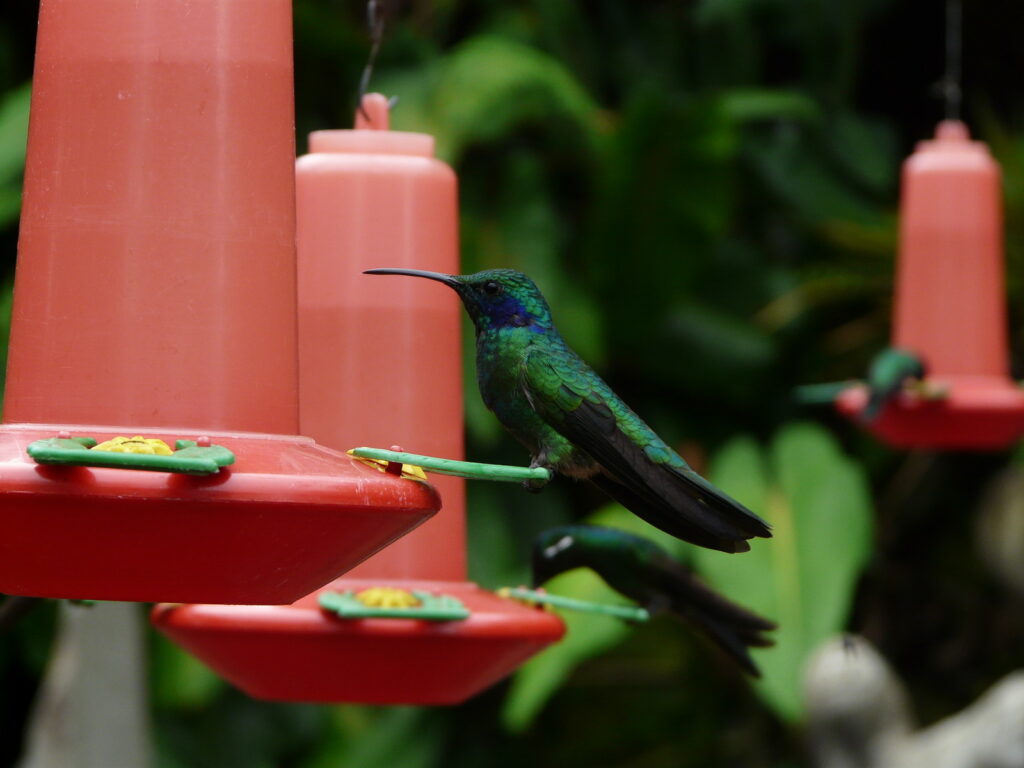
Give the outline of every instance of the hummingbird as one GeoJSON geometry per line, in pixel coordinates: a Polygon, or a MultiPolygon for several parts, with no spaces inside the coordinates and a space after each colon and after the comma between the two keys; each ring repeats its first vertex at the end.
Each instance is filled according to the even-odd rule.
{"type": "MultiPolygon", "coordinates": [[[[483,401],[508,431],[531,452],[531,467],[543,467],[569,477],[590,480],[627,509],[662,531],[697,545],[731,553],[749,550],[748,538],[772,536],[768,523],[701,477],[613,392],[611,388],[567,345],[555,327],[546,300],[528,275],[509,269],[494,269],[467,275],[452,275],[416,269],[371,269],[365,273],[407,275],[441,282],[457,292],[475,326],[477,381],[483,401]]],[[[539,490],[544,482],[526,481],[527,490],[539,490]]]]}
{"type": "Polygon", "coordinates": [[[754,676],[760,675],[749,654],[748,647],[766,647],[774,643],[762,633],[776,629],[775,624],[724,598],[699,581],[692,571],[656,544],[648,539],[611,528],[583,524],[562,526],[542,532],[536,540],[532,555],[533,586],[537,587],[556,575],[580,567],[590,568],[616,591],[642,605],[652,614],[669,612],[691,623],[740,664],[743,669],[754,676]]]}
{"type": "Polygon", "coordinates": [[[926,366],[921,358],[909,350],[897,348],[886,348],[873,358],[869,369],[867,383],[869,393],[867,403],[860,415],[863,422],[869,423],[875,420],[881,413],[886,405],[900,394],[906,384],[910,382],[923,380],[926,375],[926,366]]]}

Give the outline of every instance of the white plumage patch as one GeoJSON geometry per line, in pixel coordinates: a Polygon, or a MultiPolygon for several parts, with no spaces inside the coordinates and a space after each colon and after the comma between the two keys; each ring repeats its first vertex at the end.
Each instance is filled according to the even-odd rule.
{"type": "Polygon", "coordinates": [[[574,544],[574,540],[571,535],[566,535],[545,549],[544,552],[545,557],[552,558],[574,544]]]}

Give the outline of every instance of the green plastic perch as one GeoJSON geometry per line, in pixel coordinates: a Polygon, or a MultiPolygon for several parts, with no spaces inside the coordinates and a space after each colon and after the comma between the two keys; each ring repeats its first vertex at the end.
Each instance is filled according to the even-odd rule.
{"type": "MultiPolygon", "coordinates": [[[[858,386],[867,386],[866,382],[859,380],[848,380],[846,381],[813,384],[797,386],[793,391],[793,396],[796,402],[803,405],[821,405],[833,403],[840,394],[847,389],[858,386]]],[[[914,393],[918,398],[928,401],[942,400],[948,398],[949,388],[945,383],[927,380],[909,383],[904,386],[904,390],[914,393]]]]}
{"type": "Polygon", "coordinates": [[[794,390],[794,398],[797,403],[804,405],[820,405],[833,403],[840,393],[851,387],[864,384],[854,379],[846,381],[812,384],[797,386],[794,390]]]}
{"type": "Polygon", "coordinates": [[[359,447],[348,452],[357,457],[413,465],[435,473],[474,479],[508,482],[516,482],[530,480],[550,481],[552,472],[542,467],[532,468],[461,461],[375,448],[359,447]]]}
{"type": "Polygon", "coordinates": [[[324,609],[347,619],[374,618],[393,618],[416,619],[436,622],[461,620],[470,617],[470,611],[455,597],[443,594],[436,595],[426,591],[414,590],[408,593],[419,602],[413,606],[388,606],[378,607],[363,603],[354,592],[325,591],[318,596],[319,605],[324,609]]]}
{"type": "MultiPolygon", "coordinates": [[[[115,452],[96,448],[98,442],[92,437],[57,437],[34,441],[27,446],[27,452],[37,463],[46,465],[100,467],[154,471],[200,475],[213,474],[234,463],[235,457],[231,451],[219,445],[213,444],[200,445],[196,440],[176,440],[174,452],[170,455],[158,455],[142,453],[115,452]]],[[[142,442],[134,439],[121,438],[125,443],[142,442]]]]}
{"type": "Polygon", "coordinates": [[[522,588],[502,588],[496,593],[501,596],[529,602],[547,604],[557,608],[610,616],[632,622],[647,622],[650,618],[650,613],[645,609],[638,606],[620,605],[590,602],[544,592],[522,588]]]}

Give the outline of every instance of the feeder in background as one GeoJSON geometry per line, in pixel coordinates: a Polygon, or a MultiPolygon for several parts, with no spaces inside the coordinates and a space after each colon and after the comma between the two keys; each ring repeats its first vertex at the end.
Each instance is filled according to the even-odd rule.
{"type": "MultiPolygon", "coordinates": [[[[351,131],[321,131],[310,136],[310,153],[297,161],[299,271],[300,415],[302,430],[334,448],[400,443],[405,450],[458,459],[463,455],[460,307],[455,293],[425,281],[369,278],[361,270],[384,266],[458,273],[456,177],[448,166],[433,157],[433,137],[388,130],[388,104],[382,95],[370,94],[351,131]]],[[[447,704],[460,702],[499,680],[534,653],[563,636],[564,626],[555,615],[491,593],[466,580],[464,480],[434,475],[444,506],[438,515],[345,576],[289,606],[263,608],[207,605],[156,606],[151,618],[159,629],[250,695],[270,699],[401,704],[447,704]],[[413,618],[342,618],[319,605],[324,593],[359,593],[374,586],[455,598],[469,611],[468,618],[436,622],[413,618]]]]}
{"type": "Polygon", "coordinates": [[[41,5],[4,413],[0,438],[0,592],[31,596],[117,600],[289,603],[347,570],[437,511],[438,498],[430,486],[382,474],[298,434],[296,315],[292,18],[289,0],[145,0],[45,0],[41,5]],[[206,476],[94,466],[37,465],[25,452],[34,441],[84,436],[103,441],[119,435],[216,444],[234,452],[235,463],[206,476]]]}
{"type": "MultiPolygon", "coordinates": [[[[898,268],[896,279],[892,346],[914,352],[927,364],[927,385],[945,394],[933,400],[906,390],[887,405],[878,418],[866,427],[882,441],[901,448],[996,450],[1010,447],[1024,432],[1024,392],[1009,376],[1000,170],[984,143],[971,140],[965,124],[949,119],[939,124],[934,140],[923,141],[903,165],[898,268]]],[[[857,420],[868,399],[865,387],[855,386],[840,392],[835,405],[842,414],[857,420]]]]}

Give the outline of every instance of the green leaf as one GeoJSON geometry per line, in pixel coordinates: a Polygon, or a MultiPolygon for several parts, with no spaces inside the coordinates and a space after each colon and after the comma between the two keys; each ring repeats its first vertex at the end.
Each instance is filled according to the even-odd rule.
{"type": "MultiPolygon", "coordinates": [[[[502,721],[511,732],[522,732],[530,726],[545,704],[579,664],[616,646],[633,630],[628,624],[607,617],[586,613],[567,611],[561,614],[568,630],[564,639],[529,661],[516,672],[502,711],[502,721]]],[[[578,569],[560,575],[547,583],[544,588],[551,593],[597,603],[624,604],[624,599],[589,569],[578,569]]],[[[587,519],[588,523],[623,529],[653,539],[668,550],[678,554],[686,547],[681,542],[648,525],[619,505],[612,505],[599,511],[587,519]]]]}
{"type": "Polygon", "coordinates": [[[831,119],[827,129],[830,151],[835,160],[851,178],[866,188],[876,192],[888,192],[895,186],[900,166],[896,142],[893,132],[885,122],[843,110],[836,113],[831,119]]]}
{"type": "Polygon", "coordinates": [[[759,369],[771,364],[774,354],[774,343],[770,336],[748,322],[744,322],[716,308],[698,301],[691,301],[675,307],[667,319],[668,329],[673,338],[684,341],[693,352],[693,358],[703,360],[706,365],[731,371],[759,369]]]}
{"type": "Polygon", "coordinates": [[[152,683],[155,702],[161,707],[198,710],[207,707],[226,686],[223,680],[196,658],[159,635],[155,635],[152,648],[152,683]]]}
{"type": "Polygon", "coordinates": [[[703,25],[733,22],[750,14],[752,7],[757,0],[702,0],[696,4],[694,11],[695,20],[703,25]]]}
{"type": "Polygon", "coordinates": [[[720,99],[722,108],[726,116],[737,122],[751,122],[761,120],[775,120],[784,119],[809,121],[820,118],[820,110],[815,102],[808,95],[794,91],[750,88],[737,88],[723,92],[720,99]]]}
{"type": "Polygon", "coordinates": [[[5,383],[7,366],[8,346],[13,305],[13,279],[9,279],[6,283],[0,285],[0,406],[3,401],[3,384],[5,383]]]}
{"type": "MultiPolygon", "coordinates": [[[[854,222],[862,225],[877,225],[881,218],[877,205],[859,186],[835,171],[835,159],[829,157],[833,150],[821,145],[832,141],[829,135],[823,138],[820,130],[812,130],[810,125],[790,122],[781,130],[750,138],[747,154],[768,188],[809,225],[821,226],[831,222],[854,222]]],[[[873,170],[866,170],[864,176],[873,180],[879,174],[873,170]]]]}
{"type": "MultiPolygon", "coordinates": [[[[630,630],[626,624],[606,617],[574,612],[562,613],[568,631],[565,639],[529,661],[516,672],[501,716],[505,725],[512,732],[526,731],[547,701],[563,683],[578,664],[617,645],[630,630]]],[[[615,602],[622,599],[590,570],[575,570],[552,579],[545,587],[548,591],[594,602],[615,602]]]]}
{"type": "Polygon", "coordinates": [[[13,182],[5,186],[0,185],[0,228],[5,227],[17,219],[20,213],[22,195],[20,183],[13,182]]]}
{"type": "Polygon", "coordinates": [[[822,428],[808,423],[794,423],[780,430],[767,453],[747,437],[735,440],[720,451],[712,463],[711,479],[715,484],[762,515],[773,525],[773,539],[753,541],[749,554],[729,555],[702,549],[695,550],[696,566],[712,585],[733,600],[779,623],[775,648],[753,650],[764,677],[756,684],[759,692],[782,717],[795,720],[801,714],[799,684],[804,663],[812,650],[828,637],[844,628],[858,576],[871,550],[871,500],[863,468],[842,454],[835,440],[822,428]]]}
{"type": "Polygon", "coordinates": [[[528,45],[491,35],[478,35],[459,45],[434,68],[427,68],[421,73],[407,73],[381,79],[388,92],[398,95],[401,107],[395,110],[395,128],[428,132],[437,138],[437,155],[453,164],[467,147],[478,142],[492,142],[505,136],[525,121],[567,129],[586,146],[592,143],[598,123],[598,111],[594,102],[571,73],[558,60],[528,45]]]}
{"type": "Polygon", "coordinates": [[[387,768],[394,765],[403,768],[428,768],[437,764],[448,731],[442,713],[423,708],[409,707],[374,708],[348,706],[335,708],[332,712],[332,727],[329,734],[312,757],[302,763],[302,768],[331,768],[342,765],[364,768],[387,768]]]}
{"type": "Polygon", "coordinates": [[[0,102],[0,184],[8,183],[21,175],[24,165],[26,149],[31,88],[28,82],[7,93],[0,102]]]}

